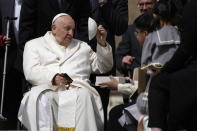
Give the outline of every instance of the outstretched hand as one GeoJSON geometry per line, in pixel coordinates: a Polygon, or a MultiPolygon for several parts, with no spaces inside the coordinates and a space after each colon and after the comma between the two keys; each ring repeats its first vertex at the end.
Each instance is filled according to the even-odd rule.
{"type": "Polygon", "coordinates": [[[110,81],[102,83],[99,84],[101,88],[109,88],[107,89],[117,90],[118,86],[118,82],[111,74],[110,77],[109,75],[110,81]]]}
{"type": "Polygon", "coordinates": [[[122,66],[125,67],[126,67],[126,64],[131,65],[133,62],[135,58],[135,57],[127,55],[123,57],[122,62],[122,66]]]}

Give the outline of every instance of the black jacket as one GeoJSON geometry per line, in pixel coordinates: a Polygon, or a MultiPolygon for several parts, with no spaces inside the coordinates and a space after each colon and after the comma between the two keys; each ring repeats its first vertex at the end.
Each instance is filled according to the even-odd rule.
{"type": "Polygon", "coordinates": [[[130,75],[132,76],[134,68],[137,67],[139,67],[141,62],[142,47],[139,44],[135,35],[134,34],[134,33],[136,29],[134,25],[129,25],[127,32],[124,33],[122,37],[122,41],[120,42],[116,52],[116,65],[118,70],[125,75],[128,75],[128,69],[132,72],[131,73],[130,75]],[[128,68],[123,68],[122,65],[122,60],[124,56],[126,56],[127,55],[134,56],[135,58],[132,64],[128,66],[128,68]]]}
{"type": "MultiPolygon", "coordinates": [[[[92,18],[96,21],[98,25],[100,24],[104,26],[104,27],[107,31],[107,41],[112,47],[114,58],[114,63],[115,63],[115,35],[122,35],[127,30],[128,26],[128,0],[108,0],[108,2],[103,6],[102,7],[96,6],[96,8],[92,8],[92,18]]],[[[94,49],[92,50],[96,50],[96,41],[94,38],[93,40],[89,42],[89,45],[94,49]]],[[[108,73],[111,74],[115,75],[115,64],[114,65],[114,67],[111,72],[108,73]]]]}
{"type": "MultiPolygon", "coordinates": [[[[20,25],[19,41],[23,46],[29,40],[38,37],[43,36],[47,31],[51,30],[52,19],[53,19],[55,15],[62,12],[59,6],[58,0],[23,0],[23,2],[21,10],[20,25]]],[[[89,0],[65,0],[66,4],[64,11],[64,13],[66,13],[72,16],[75,21],[75,35],[74,37],[84,41],[88,41],[88,31],[87,33],[88,27],[88,18],[90,14],[90,7],[89,0]]]]}
{"type": "Polygon", "coordinates": [[[197,2],[195,0],[191,0],[187,5],[184,10],[182,22],[183,28],[181,34],[181,45],[177,50],[171,60],[167,63],[166,64],[162,70],[163,71],[170,72],[168,73],[174,72],[182,68],[186,65],[191,61],[194,60],[196,61],[197,59],[197,46],[196,42],[197,26],[197,14],[193,12],[195,12],[197,11],[196,6],[197,6],[197,2]]]}
{"type": "MultiPolygon", "coordinates": [[[[22,72],[22,64],[21,59],[22,61],[22,55],[20,58],[18,51],[19,51],[19,47],[18,43],[16,43],[14,31],[14,25],[12,20],[10,23],[9,37],[11,38],[11,42],[10,45],[12,45],[8,47],[7,64],[7,72],[11,69],[9,68],[14,68],[22,72]]],[[[7,25],[7,20],[3,17],[9,16],[13,17],[14,15],[14,8],[15,0],[0,0],[0,34],[2,35],[6,35],[7,25]]],[[[4,71],[3,70],[4,57],[5,51],[5,47],[0,47],[0,72],[4,71]]]]}

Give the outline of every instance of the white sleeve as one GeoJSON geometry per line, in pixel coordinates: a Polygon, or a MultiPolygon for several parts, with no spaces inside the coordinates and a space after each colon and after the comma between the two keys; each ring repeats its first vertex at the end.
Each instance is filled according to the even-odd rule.
{"type": "Polygon", "coordinates": [[[118,92],[123,93],[121,94],[129,95],[136,91],[136,88],[133,84],[129,83],[124,83],[126,84],[118,84],[118,92]]]}
{"type": "Polygon", "coordinates": [[[40,59],[39,54],[37,50],[34,46],[31,46],[35,43],[27,43],[24,50],[23,59],[23,68],[26,80],[30,82],[33,85],[47,84],[51,84],[52,80],[56,73],[56,72],[49,71],[46,67],[41,65],[40,63],[40,59]]]}
{"type": "Polygon", "coordinates": [[[96,73],[105,73],[111,70],[113,66],[113,57],[112,50],[111,46],[107,43],[106,42],[106,47],[100,46],[102,45],[97,44],[97,50],[96,54],[94,51],[93,53],[93,49],[90,53],[90,59],[91,63],[92,71],[96,73]]]}

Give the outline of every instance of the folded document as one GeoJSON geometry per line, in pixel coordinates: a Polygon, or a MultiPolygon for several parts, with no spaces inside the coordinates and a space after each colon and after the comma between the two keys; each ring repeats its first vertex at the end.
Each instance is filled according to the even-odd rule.
{"type": "MultiPolygon", "coordinates": [[[[109,82],[110,80],[109,76],[98,76],[96,77],[96,81],[95,85],[98,86],[100,86],[98,85],[105,82],[109,82]]],[[[124,84],[126,79],[124,78],[126,77],[113,77],[119,82],[117,83],[124,84]]]]}
{"type": "Polygon", "coordinates": [[[163,67],[163,65],[159,63],[152,63],[141,67],[141,70],[148,69],[152,67],[154,68],[158,68],[159,69],[163,67]]]}

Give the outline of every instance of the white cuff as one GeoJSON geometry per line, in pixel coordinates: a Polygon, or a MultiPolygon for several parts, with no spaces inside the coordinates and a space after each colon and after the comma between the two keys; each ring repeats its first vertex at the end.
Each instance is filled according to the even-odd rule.
{"type": "Polygon", "coordinates": [[[126,83],[124,84],[118,84],[118,92],[122,93],[126,95],[130,95],[132,92],[132,88],[135,86],[130,83],[126,83]]]}

